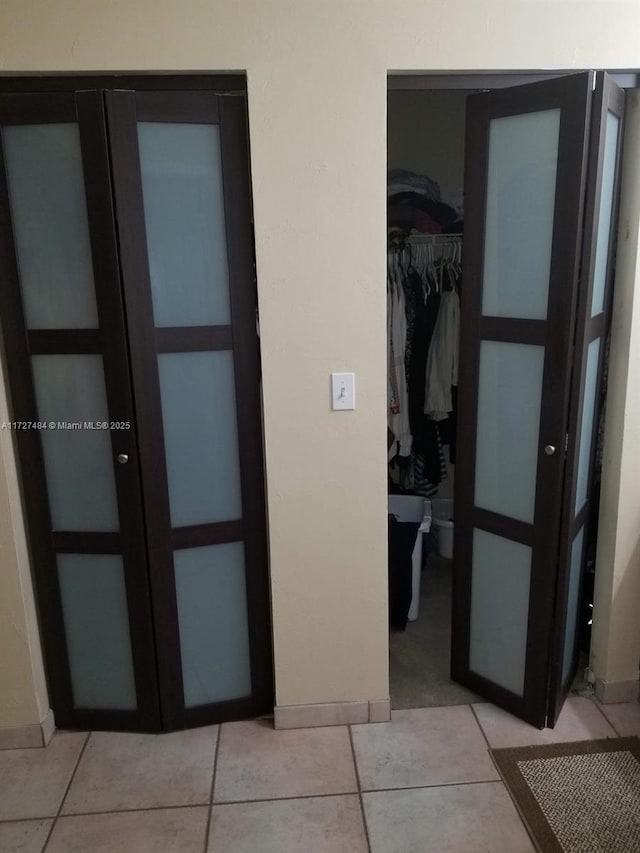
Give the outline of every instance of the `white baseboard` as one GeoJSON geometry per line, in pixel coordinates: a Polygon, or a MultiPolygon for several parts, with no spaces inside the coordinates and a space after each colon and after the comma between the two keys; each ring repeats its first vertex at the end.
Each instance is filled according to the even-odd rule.
{"type": "Polygon", "coordinates": [[[275,706],[274,711],[274,728],[279,729],[286,729],[343,725],[380,722],[386,722],[390,720],[390,699],[353,702],[323,703],[303,705],[275,706]]]}
{"type": "Polygon", "coordinates": [[[0,728],[0,750],[27,748],[34,748],[47,746],[52,736],[55,729],[55,725],[53,711],[49,709],[43,721],[39,724],[29,725],[20,727],[0,728]]]}
{"type": "Polygon", "coordinates": [[[617,682],[608,682],[600,678],[596,678],[595,683],[595,693],[597,698],[604,704],[608,704],[638,701],[640,684],[637,679],[617,682]]]}
{"type": "Polygon", "coordinates": [[[53,710],[49,709],[47,714],[41,725],[44,746],[48,745],[52,737],[55,730],[55,722],[53,710]]]}

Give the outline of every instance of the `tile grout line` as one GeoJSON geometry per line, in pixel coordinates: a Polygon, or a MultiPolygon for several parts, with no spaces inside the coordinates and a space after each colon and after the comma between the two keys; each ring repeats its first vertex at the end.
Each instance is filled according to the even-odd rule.
{"type": "Polygon", "coordinates": [[[506,791],[507,789],[503,777],[492,753],[493,748],[490,743],[487,735],[484,730],[473,704],[469,703],[469,707],[474,718],[481,732],[483,738],[487,745],[488,749],[487,749],[489,757],[494,767],[499,778],[497,780],[506,791]]]}
{"type": "Polygon", "coordinates": [[[0,827],[6,824],[20,823],[35,822],[40,822],[48,820],[53,820],[54,816],[48,815],[50,816],[38,817],[22,817],[14,818],[0,819],[0,827]]]}
{"type": "Polygon", "coordinates": [[[488,748],[489,757],[494,766],[499,778],[498,783],[509,798],[519,821],[531,842],[532,846],[535,846],[535,839],[529,828],[528,824],[523,818],[518,805],[514,798],[510,789],[506,784],[492,753],[492,747],[484,730],[474,707],[472,703],[469,706],[486,743],[488,748]]]}
{"type": "MultiPolygon", "coordinates": [[[[69,812],[59,816],[64,818],[71,817],[89,817],[105,815],[130,814],[151,812],[156,811],[182,810],[189,809],[202,809],[208,806],[207,801],[198,802],[174,804],[155,806],[151,805],[134,808],[125,808],[117,809],[111,808],[93,811],[69,812]]],[[[51,819],[51,816],[43,818],[29,818],[29,820],[42,820],[51,819]]]]}
{"type": "MultiPolygon", "coordinates": [[[[340,798],[357,795],[360,791],[347,790],[338,792],[313,794],[301,794],[283,797],[262,798],[243,800],[233,800],[218,802],[213,805],[217,807],[263,803],[275,803],[299,800],[340,798]]],[[[67,813],[61,817],[91,817],[101,815],[143,813],[148,812],[205,808],[208,804],[207,802],[179,804],[156,806],[148,806],[137,808],[111,809],[87,812],[73,812],[67,813]]],[[[362,793],[371,793],[388,792],[468,785],[499,783],[499,779],[481,779],[470,781],[441,782],[434,784],[364,789],[362,793]]],[[[48,820],[53,818],[49,817],[19,818],[0,822],[5,823],[48,820]]]]}
{"type": "Polygon", "coordinates": [[[209,839],[212,817],[212,812],[215,783],[222,728],[223,724],[219,724],[217,734],[214,755],[211,784],[210,787],[207,820],[206,825],[204,845],[203,853],[207,853],[209,845],[209,839]]]}
{"type": "Polygon", "coordinates": [[[479,728],[483,738],[487,745],[490,754],[492,748],[487,736],[483,728],[479,718],[471,702],[468,706],[470,709],[474,719],[477,724],[479,728]]]}
{"type": "MultiPolygon", "coordinates": [[[[146,806],[135,808],[109,809],[86,812],[73,812],[67,813],[62,817],[87,817],[114,814],[124,814],[185,809],[204,808],[208,806],[208,802],[202,802],[175,804],[155,806],[146,806]]],[[[301,794],[283,797],[277,797],[240,800],[233,800],[218,802],[212,805],[219,806],[242,805],[257,803],[274,803],[305,799],[344,797],[357,794],[357,791],[347,790],[335,793],[301,794]]],[[[8,821],[0,821],[0,824],[6,822],[19,822],[25,820],[45,820],[52,819],[52,815],[47,817],[24,818],[12,819],[8,821]]]]}
{"type": "Polygon", "coordinates": [[[353,738],[352,725],[347,726],[352,757],[356,779],[358,797],[365,836],[368,853],[372,853],[372,849],[371,844],[364,806],[360,776],[353,738]]]}
{"type": "Polygon", "coordinates": [[[87,735],[81,749],[77,760],[74,766],[68,782],[66,786],[56,814],[53,820],[42,849],[41,853],[45,853],[55,829],[68,793],[73,782],[79,765],[84,755],[85,751],[93,733],[90,731],[87,735]]]}
{"type": "Polygon", "coordinates": [[[381,788],[365,789],[363,793],[371,794],[401,792],[415,790],[429,790],[435,788],[441,788],[495,784],[502,784],[502,779],[477,779],[479,780],[467,781],[441,782],[435,784],[421,785],[414,785],[391,788],[381,788]]]}

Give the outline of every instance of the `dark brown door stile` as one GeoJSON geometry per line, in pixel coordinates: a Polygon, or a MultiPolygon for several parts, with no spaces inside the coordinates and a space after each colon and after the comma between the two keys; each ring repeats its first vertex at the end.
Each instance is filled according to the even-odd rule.
{"type": "Polygon", "coordinates": [[[120,521],[129,614],[129,627],[138,691],[138,701],[145,724],[158,731],[161,725],[158,692],[156,686],[156,656],[149,593],[149,578],[142,511],[133,400],[128,375],[127,332],[120,283],[120,274],[110,179],[107,133],[102,93],[81,92],[77,94],[89,222],[95,259],[94,271],[98,311],[103,318],[100,335],[104,354],[106,392],[109,407],[115,423],[131,423],[131,429],[114,429],[110,431],[113,460],[123,453],[129,456],[128,465],[114,464],[120,513],[120,521]],[[87,131],[83,131],[83,115],[87,115],[87,131]]]}
{"type": "Polygon", "coordinates": [[[238,431],[240,446],[246,448],[240,459],[243,518],[251,520],[252,529],[245,531],[244,544],[247,566],[254,567],[246,575],[249,636],[250,640],[252,681],[254,686],[253,706],[259,713],[272,712],[274,702],[273,656],[271,640],[270,592],[267,544],[266,486],[263,453],[260,350],[257,326],[257,282],[255,277],[253,215],[249,165],[250,161],[247,102],[246,97],[220,97],[220,120],[227,240],[232,284],[230,291],[234,346],[235,388],[238,405],[238,431]]]}
{"type": "MultiPolygon", "coordinates": [[[[175,598],[161,594],[171,582],[172,570],[168,503],[159,496],[166,494],[167,486],[164,459],[164,442],[160,425],[162,421],[158,394],[148,394],[145,400],[142,396],[149,387],[148,378],[156,373],[154,338],[147,319],[152,308],[145,259],[144,216],[139,175],[135,168],[137,157],[137,140],[131,130],[135,131],[135,97],[132,93],[106,92],[114,201],[118,223],[121,273],[126,296],[127,322],[136,335],[135,347],[130,342],[130,367],[135,395],[136,427],[139,435],[145,434],[138,449],[145,510],[145,524],[148,534],[149,563],[152,568],[151,589],[158,654],[159,683],[172,686],[180,683],[180,653],[175,598]],[[126,291],[126,281],[136,282],[126,291]],[[144,430],[151,424],[155,425],[148,431],[144,430]]],[[[172,727],[172,720],[163,702],[163,725],[172,727]]]]}

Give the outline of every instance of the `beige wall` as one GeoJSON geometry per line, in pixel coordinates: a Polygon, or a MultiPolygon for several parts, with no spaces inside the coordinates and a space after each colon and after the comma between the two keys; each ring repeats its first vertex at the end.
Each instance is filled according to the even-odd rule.
{"type": "MultiPolygon", "coordinates": [[[[377,0],[181,0],[4,0],[0,9],[0,69],[6,71],[153,70],[246,70],[248,75],[264,385],[264,403],[278,704],[382,698],[388,695],[386,609],[385,326],[384,268],[385,262],[386,76],[388,69],[434,70],[614,67],[640,67],[640,7],[637,3],[570,0],[470,3],[465,0],[405,0],[397,5],[377,0]],[[357,374],[357,411],[350,413],[329,411],[329,372],[352,369],[357,374]]],[[[10,673],[0,689],[27,704],[34,699],[34,688],[10,673]]],[[[13,557],[2,566],[3,584],[17,573],[13,557]]],[[[9,632],[4,655],[20,645],[9,632]]],[[[10,534],[6,515],[0,521],[4,539],[10,534]]],[[[637,237],[637,218],[628,226],[637,237]]]]}
{"type": "MultiPolygon", "coordinates": [[[[0,745],[3,744],[3,730],[36,726],[44,720],[48,709],[47,695],[28,559],[21,505],[19,495],[12,432],[0,429],[0,745]]],[[[7,409],[4,377],[0,370],[0,423],[10,420],[7,409]]]]}
{"type": "Polygon", "coordinates": [[[640,363],[640,289],[637,275],[639,246],[637,222],[640,210],[640,170],[637,166],[637,153],[640,149],[640,90],[629,94],[626,107],[625,148],[617,257],[617,276],[613,309],[601,503],[594,608],[594,620],[590,667],[597,677],[606,682],[637,681],[640,653],[640,487],[638,483],[640,468],[640,383],[637,376],[640,363]]]}

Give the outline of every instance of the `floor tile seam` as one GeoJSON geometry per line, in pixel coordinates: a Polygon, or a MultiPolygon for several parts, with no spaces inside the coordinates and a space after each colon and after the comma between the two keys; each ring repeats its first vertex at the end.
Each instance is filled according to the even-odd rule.
{"type": "Polygon", "coordinates": [[[73,769],[60,801],[56,814],[53,819],[43,846],[40,853],[46,853],[50,841],[56,826],[65,802],[76,775],[77,770],[81,762],[93,733],[94,732],[88,732],[73,768],[73,769]]]}
{"type": "Polygon", "coordinates": [[[43,816],[35,817],[32,816],[28,817],[14,818],[0,818],[0,826],[7,824],[21,823],[30,822],[34,822],[51,821],[55,819],[56,815],[47,815],[43,816]]]}
{"type": "Polygon", "coordinates": [[[503,780],[499,777],[497,778],[462,781],[446,782],[441,782],[430,784],[402,786],[398,787],[372,788],[366,788],[362,790],[362,795],[368,794],[387,793],[402,791],[419,790],[430,790],[436,788],[444,788],[479,785],[494,784],[504,785],[503,780]]]}
{"type": "MultiPolygon", "coordinates": [[[[390,792],[475,785],[494,784],[503,784],[501,779],[481,779],[483,780],[447,782],[430,785],[417,785],[397,787],[389,787],[334,793],[308,794],[301,794],[283,797],[223,801],[211,804],[212,807],[221,807],[237,805],[249,805],[253,804],[287,802],[299,800],[357,797],[364,794],[372,794],[390,792]]],[[[208,808],[209,804],[205,803],[178,804],[157,806],[149,806],[130,809],[107,809],[98,811],[66,813],[57,815],[60,819],[125,814],[133,814],[160,811],[169,811],[208,808]]],[[[6,824],[41,821],[47,820],[56,821],[56,816],[46,816],[10,819],[0,821],[0,824],[6,824]]]]}
{"type": "Polygon", "coordinates": [[[132,808],[108,808],[91,811],[69,812],[58,815],[59,819],[117,814],[127,814],[145,812],[149,812],[173,810],[198,809],[204,809],[209,807],[209,803],[205,801],[193,803],[171,804],[156,806],[151,805],[132,808]]]}
{"type": "Polygon", "coordinates": [[[489,753],[491,754],[492,746],[478,716],[473,703],[470,703],[469,707],[474,718],[476,723],[481,731],[484,741],[486,742],[489,753]]]}
{"type": "Polygon", "coordinates": [[[365,836],[365,840],[368,853],[372,853],[372,849],[363,798],[362,795],[362,788],[353,735],[352,726],[349,724],[348,729],[349,739],[358,792],[358,798],[360,810],[365,836]]]}
{"type": "Polygon", "coordinates": [[[623,737],[614,724],[606,715],[602,709],[601,704],[595,695],[589,698],[592,704],[596,707],[598,711],[607,723],[613,730],[616,734],[617,737],[623,737]]]}
{"type": "Polygon", "coordinates": [[[281,797],[264,797],[249,799],[228,800],[213,802],[212,807],[236,805],[247,805],[255,803],[268,803],[289,802],[295,800],[320,799],[333,798],[356,797],[360,794],[358,790],[325,793],[303,794],[299,794],[281,797]]]}
{"type": "MultiPolygon", "coordinates": [[[[351,791],[310,794],[300,794],[283,797],[264,797],[256,799],[244,799],[221,801],[211,803],[205,802],[181,804],[168,804],[157,806],[142,806],[135,808],[127,808],[117,809],[111,808],[99,810],[78,812],[71,812],[58,815],[61,819],[115,814],[125,814],[173,810],[198,809],[221,806],[271,802],[276,802],[306,799],[316,799],[336,797],[349,797],[358,796],[358,790],[351,791]]],[[[19,822],[23,820],[53,820],[53,816],[49,816],[10,820],[5,822],[19,822]]]]}
{"type": "Polygon", "coordinates": [[[205,831],[204,844],[203,853],[207,853],[209,846],[209,839],[212,815],[212,808],[219,752],[222,726],[223,725],[219,725],[217,730],[216,745],[215,743],[214,755],[208,805],[206,826],[205,831]]]}

